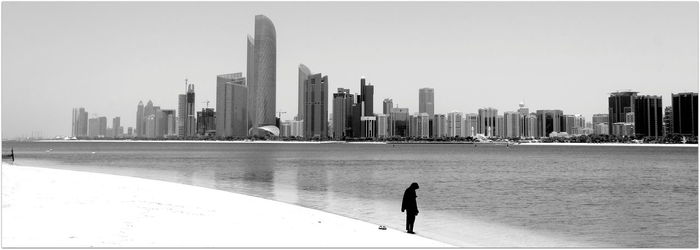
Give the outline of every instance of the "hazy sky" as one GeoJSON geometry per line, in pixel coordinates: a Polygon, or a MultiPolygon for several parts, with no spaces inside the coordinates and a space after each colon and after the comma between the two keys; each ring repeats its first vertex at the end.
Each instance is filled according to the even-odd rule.
{"type": "Polygon", "coordinates": [[[516,110],[521,100],[531,109],[563,109],[565,114],[583,114],[589,120],[593,113],[607,113],[607,93],[627,88],[645,94],[662,95],[664,106],[670,105],[671,93],[698,91],[698,2],[283,2],[2,2],[2,138],[13,138],[39,131],[45,136],[70,135],[72,107],[85,107],[90,114],[107,116],[109,127],[113,117],[120,116],[123,127],[134,126],[138,101],[150,101],[164,109],[177,109],[177,95],[185,91],[184,78],[195,84],[197,111],[206,106],[215,107],[216,74],[246,72],[246,36],[254,32],[254,15],[263,13],[275,23],[277,34],[277,111],[286,111],[282,119],[292,119],[297,110],[297,65],[302,62],[314,72],[329,75],[329,93],[342,86],[358,93],[360,77],[364,75],[375,87],[375,112],[381,112],[381,100],[389,98],[412,113],[418,110],[418,88],[429,87],[435,88],[435,113],[455,111],[474,113],[481,107],[495,107],[501,112],[516,110]]]}

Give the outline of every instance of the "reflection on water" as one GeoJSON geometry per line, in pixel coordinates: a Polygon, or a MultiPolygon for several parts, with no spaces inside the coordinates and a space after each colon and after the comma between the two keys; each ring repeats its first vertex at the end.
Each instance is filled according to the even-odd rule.
{"type": "Polygon", "coordinates": [[[613,147],[581,147],[519,146],[507,148],[498,146],[432,145],[339,145],[211,144],[164,143],[4,143],[3,147],[14,147],[18,164],[32,160],[46,160],[62,164],[49,163],[51,167],[116,174],[177,182],[246,194],[324,210],[401,230],[404,226],[405,215],[399,211],[403,190],[412,182],[419,182],[418,203],[421,212],[416,221],[416,230],[423,235],[459,244],[466,239],[480,238],[497,246],[697,247],[698,226],[697,179],[698,175],[697,148],[613,147]]]}

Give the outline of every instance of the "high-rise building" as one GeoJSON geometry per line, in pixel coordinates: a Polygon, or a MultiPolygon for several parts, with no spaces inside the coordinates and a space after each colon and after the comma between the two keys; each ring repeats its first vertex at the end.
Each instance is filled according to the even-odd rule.
{"type": "Polygon", "coordinates": [[[178,132],[178,136],[183,137],[185,136],[185,123],[187,115],[186,116],[187,96],[186,94],[181,94],[179,95],[178,96],[178,114],[177,112],[178,118],[177,122],[178,132]]]}
{"type": "Polygon", "coordinates": [[[305,102],[305,83],[308,78],[313,74],[308,67],[303,64],[299,64],[298,71],[298,112],[295,120],[303,120],[305,116],[304,113],[305,105],[304,100],[305,102]]]}
{"type": "Polygon", "coordinates": [[[116,138],[123,136],[118,132],[120,132],[119,127],[120,129],[120,117],[116,116],[118,117],[114,117],[112,121],[112,130],[113,134],[109,136],[116,138]]]}
{"type": "Polygon", "coordinates": [[[189,84],[187,92],[185,116],[185,136],[188,137],[194,136],[196,133],[196,124],[195,103],[195,99],[194,84],[189,84]]]}
{"type": "Polygon", "coordinates": [[[305,80],[304,87],[304,103],[305,107],[303,112],[304,116],[304,135],[308,138],[317,138],[324,139],[328,138],[328,77],[319,73],[311,75],[305,80]]]}
{"type": "Polygon", "coordinates": [[[173,137],[177,136],[177,119],[175,110],[171,109],[167,109],[169,110],[161,110],[163,117],[164,121],[163,128],[163,134],[168,137],[173,137]]]}
{"type": "Polygon", "coordinates": [[[520,137],[520,118],[521,114],[518,112],[504,112],[504,131],[505,129],[504,137],[507,138],[513,138],[520,137]]]}
{"type": "Polygon", "coordinates": [[[526,120],[525,124],[526,128],[525,130],[524,137],[529,138],[536,138],[538,133],[538,130],[537,123],[538,125],[537,116],[535,113],[531,113],[526,116],[525,120],[526,120]]]}
{"type": "Polygon", "coordinates": [[[257,86],[255,78],[256,70],[255,44],[253,36],[247,35],[247,63],[246,67],[247,87],[248,94],[247,95],[247,104],[246,106],[248,114],[248,121],[247,130],[253,128],[253,124],[256,119],[257,110],[256,106],[257,102],[257,86]]]}
{"type": "Polygon", "coordinates": [[[377,130],[376,133],[378,138],[385,138],[389,136],[389,120],[389,116],[385,114],[378,114],[376,117],[377,126],[377,130]]]}
{"type": "Polygon", "coordinates": [[[390,136],[405,137],[409,136],[408,125],[409,127],[409,112],[408,108],[400,108],[396,107],[391,110],[389,121],[390,136]]]}
{"type": "Polygon", "coordinates": [[[360,118],[361,124],[361,129],[362,133],[360,137],[361,138],[376,138],[376,116],[363,116],[360,118]]]}
{"type": "Polygon", "coordinates": [[[232,74],[223,74],[217,76],[217,90],[215,127],[217,137],[221,138],[234,137],[244,137],[248,135],[248,123],[249,114],[247,108],[249,88],[246,84],[246,78],[242,77],[242,73],[234,73],[232,74]]]}
{"type": "Polygon", "coordinates": [[[88,136],[88,114],[85,109],[86,108],[81,107],[79,108],[74,108],[73,111],[73,117],[72,136],[75,137],[83,137],[88,136]]]}
{"type": "Polygon", "coordinates": [[[687,92],[687,93],[672,94],[672,133],[683,135],[691,135],[698,136],[698,93],[687,92]]]}
{"type": "Polygon", "coordinates": [[[634,98],[634,123],[635,135],[659,137],[663,135],[663,115],[662,96],[639,95],[634,98]]]}
{"type": "Polygon", "coordinates": [[[391,112],[392,107],[393,109],[393,101],[394,100],[387,98],[383,100],[383,114],[389,115],[391,112]]]}
{"type": "Polygon", "coordinates": [[[343,139],[352,135],[352,109],[354,102],[354,96],[350,94],[349,89],[338,88],[337,93],[333,93],[333,138],[338,139],[343,139]]]}
{"type": "Polygon", "coordinates": [[[293,137],[304,137],[304,122],[303,120],[301,121],[291,121],[290,124],[290,128],[291,130],[290,135],[293,137]]]}
{"type": "Polygon", "coordinates": [[[504,116],[500,115],[497,115],[496,120],[496,132],[495,130],[494,136],[500,138],[504,137],[505,133],[505,127],[504,116]]]}
{"type": "Polygon", "coordinates": [[[99,119],[95,117],[96,118],[90,118],[88,121],[88,136],[92,138],[96,138],[99,136],[100,130],[100,124],[99,119]]]}
{"type": "Polygon", "coordinates": [[[519,104],[518,114],[519,112],[519,124],[520,128],[519,135],[521,137],[526,137],[525,134],[527,133],[526,131],[528,128],[527,116],[529,115],[529,108],[525,107],[524,101],[519,104]]]}
{"type": "Polygon", "coordinates": [[[429,136],[429,124],[431,116],[427,113],[420,113],[416,115],[417,119],[416,137],[424,138],[428,138],[429,136]]]}
{"type": "Polygon", "coordinates": [[[363,107],[363,116],[374,116],[373,107],[373,102],[374,86],[367,82],[366,81],[365,77],[363,76],[360,81],[361,87],[360,85],[361,93],[359,97],[358,104],[361,100],[363,107]]]}
{"type": "Polygon", "coordinates": [[[161,110],[159,106],[154,106],[153,108],[153,112],[155,120],[154,125],[154,136],[157,138],[163,138],[164,136],[163,129],[163,125],[165,125],[165,121],[163,119],[163,115],[161,110]]]}
{"type": "MultiPolygon", "coordinates": [[[[626,122],[626,116],[628,112],[633,112],[634,108],[634,103],[633,99],[637,94],[639,92],[625,91],[621,91],[617,92],[610,93],[608,111],[609,124],[612,124],[622,122],[626,122]]],[[[613,126],[609,126],[609,134],[613,134],[613,126]]]]}
{"type": "Polygon", "coordinates": [[[592,125],[595,126],[596,124],[603,123],[609,123],[608,114],[593,114],[592,121],[592,125]]]}
{"type": "Polygon", "coordinates": [[[131,137],[129,138],[136,136],[134,135],[134,131],[133,127],[128,127],[127,133],[128,137],[131,137]]]}
{"type": "Polygon", "coordinates": [[[663,130],[664,136],[668,136],[668,135],[672,134],[673,120],[673,111],[672,106],[668,106],[664,108],[663,126],[663,130]]]}
{"type": "Polygon", "coordinates": [[[216,121],[216,114],[213,108],[203,108],[202,110],[197,112],[197,117],[196,122],[197,120],[196,133],[197,135],[206,136],[216,133],[216,125],[215,127],[216,121]]]}
{"type": "Polygon", "coordinates": [[[287,121],[281,123],[280,132],[280,137],[290,137],[291,135],[291,121],[287,120],[287,121]]]}
{"type": "Polygon", "coordinates": [[[144,117],[145,116],[144,111],[145,113],[143,102],[139,101],[137,108],[136,123],[135,130],[136,128],[135,135],[135,136],[140,137],[141,137],[145,136],[144,117]]]}
{"type": "Polygon", "coordinates": [[[572,134],[575,127],[575,116],[573,115],[564,115],[564,121],[565,119],[564,126],[562,126],[562,132],[565,132],[571,135],[572,134]]]}
{"type": "Polygon", "coordinates": [[[463,124],[461,123],[463,122],[462,113],[458,111],[452,111],[447,114],[447,136],[450,137],[465,137],[462,133],[463,129],[462,128],[463,124]]]}
{"type": "Polygon", "coordinates": [[[445,114],[435,114],[432,119],[433,123],[433,137],[438,138],[442,138],[447,136],[447,118],[445,114]]]}
{"type": "Polygon", "coordinates": [[[427,113],[432,117],[434,114],[434,89],[432,88],[423,88],[419,89],[419,113],[427,113]]]}
{"type": "Polygon", "coordinates": [[[270,19],[263,15],[255,15],[255,31],[253,40],[248,39],[248,47],[249,51],[248,56],[249,78],[249,96],[248,112],[252,114],[248,117],[251,121],[251,127],[256,128],[266,126],[276,126],[276,33],[274,25],[270,19]],[[250,74],[252,71],[252,78],[250,74]],[[250,51],[251,47],[253,51],[250,51]]]}
{"type": "Polygon", "coordinates": [[[464,115],[464,128],[466,129],[462,129],[465,131],[464,137],[476,137],[476,134],[478,134],[477,130],[478,126],[479,118],[478,114],[474,113],[469,113],[464,115]]]}
{"type": "Polygon", "coordinates": [[[481,134],[490,137],[497,135],[497,126],[496,122],[498,115],[498,110],[494,108],[482,108],[478,109],[478,115],[477,134],[481,134]]]}
{"type": "Polygon", "coordinates": [[[600,123],[596,123],[593,128],[593,132],[594,134],[607,135],[609,131],[609,127],[607,122],[602,122],[600,123]]]}
{"type": "Polygon", "coordinates": [[[107,117],[102,116],[97,118],[99,123],[99,130],[98,137],[106,137],[107,135],[106,128],[107,130],[107,117]]]}
{"type": "Polygon", "coordinates": [[[556,133],[562,132],[561,127],[562,123],[561,122],[563,115],[563,110],[536,110],[537,120],[537,137],[549,137],[552,132],[558,132],[556,133]]]}

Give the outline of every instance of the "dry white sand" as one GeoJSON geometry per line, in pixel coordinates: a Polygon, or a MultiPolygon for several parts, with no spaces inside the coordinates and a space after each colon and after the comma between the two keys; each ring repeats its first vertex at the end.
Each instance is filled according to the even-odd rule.
{"type": "Polygon", "coordinates": [[[379,230],[377,225],[316,210],[264,199],[222,191],[174,183],[111,175],[2,164],[2,247],[271,247],[451,247],[444,243],[394,230],[379,230]]]}

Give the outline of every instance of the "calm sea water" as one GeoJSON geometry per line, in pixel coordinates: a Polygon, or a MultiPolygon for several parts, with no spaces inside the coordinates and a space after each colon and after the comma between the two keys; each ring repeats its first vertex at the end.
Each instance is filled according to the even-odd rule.
{"type": "Polygon", "coordinates": [[[276,144],[228,144],[129,142],[38,142],[30,143],[2,142],[4,152],[14,147],[16,163],[131,176],[189,184],[246,194],[322,210],[402,230],[405,218],[399,207],[403,192],[412,182],[419,182],[418,203],[420,211],[415,228],[418,234],[462,246],[474,241],[483,246],[534,246],[675,247],[698,247],[698,148],[581,146],[559,146],[441,145],[276,144]]]}

